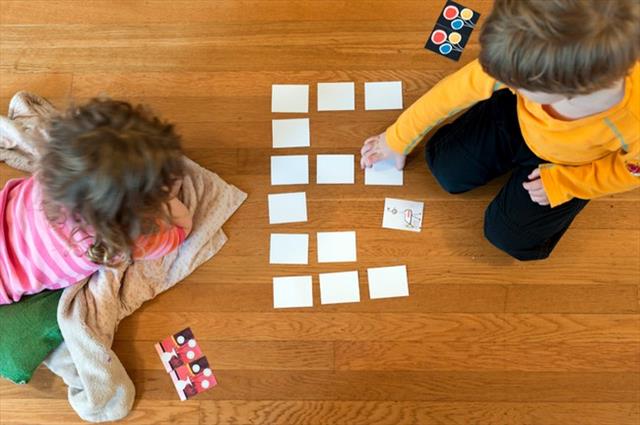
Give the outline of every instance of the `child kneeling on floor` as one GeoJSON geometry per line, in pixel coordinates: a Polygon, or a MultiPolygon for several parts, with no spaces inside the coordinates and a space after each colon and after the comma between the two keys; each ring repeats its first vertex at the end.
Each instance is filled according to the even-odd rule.
{"type": "Polygon", "coordinates": [[[176,249],[191,231],[192,219],[190,212],[176,197],[184,174],[180,142],[171,125],[163,122],[140,106],[136,107],[121,101],[94,99],[85,105],[72,108],[65,115],[52,119],[49,130],[49,142],[45,147],[37,171],[32,177],[9,181],[0,192],[0,305],[16,302],[24,295],[70,286],[91,275],[103,265],[114,265],[130,259],[157,259],[176,249]]]}
{"type": "Polygon", "coordinates": [[[459,118],[435,132],[426,145],[426,161],[437,181],[449,193],[461,193],[483,185],[496,177],[511,171],[510,178],[486,210],[484,229],[486,238],[497,247],[519,260],[536,260],[548,257],[575,217],[592,198],[631,190],[640,186],[640,5],[637,0],[496,0],[493,10],[484,24],[480,37],[480,57],[437,84],[410,107],[383,133],[365,140],[362,150],[361,167],[369,167],[380,160],[394,156],[399,169],[404,166],[405,158],[432,129],[445,119],[469,107],[459,118]]]}

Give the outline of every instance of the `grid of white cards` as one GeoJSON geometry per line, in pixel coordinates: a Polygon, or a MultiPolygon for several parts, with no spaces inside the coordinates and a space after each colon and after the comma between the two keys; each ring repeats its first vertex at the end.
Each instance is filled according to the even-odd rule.
{"type": "MultiPolygon", "coordinates": [[[[317,264],[332,263],[355,263],[357,259],[357,233],[353,229],[327,232],[316,232],[317,264]]],[[[360,302],[360,276],[357,269],[330,273],[319,273],[320,304],[336,304],[360,302]]],[[[273,278],[273,308],[296,308],[313,306],[313,276],[301,274],[293,276],[278,276],[273,278]]],[[[269,251],[269,263],[276,265],[308,265],[310,233],[278,232],[271,233],[269,251]]],[[[280,226],[284,224],[306,222],[308,218],[306,191],[288,191],[268,194],[268,215],[270,224],[280,226]]],[[[367,268],[368,292],[371,299],[409,296],[406,266],[367,268]]],[[[342,185],[355,184],[356,157],[352,154],[324,154],[316,156],[316,171],[315,182],[319,185],[342,185]]],[[[297,116],[296,118],[272,119],[272,145],[274,149],[308,148],[312,145],[310,118],[297,116]]],[[[309,154],[271,156],[271,186],[309,185],[309,154]]],[[[272,89],[271,105],[273,113],[304,114],[309,113],[309,84],[273,84],[272,89]]],[[[355,82],[334,82],[317,84],[317,111],[352,111],[356,110],[355,93],[355,82]]],[[[402,109],[402,82],[365,83],[365,110],[402,109]]],[[[365,185],[399,186],[403,185],[403,172],[396,169],[394,162],[384,161],[365,171],[364,178],[365,185]]]]}

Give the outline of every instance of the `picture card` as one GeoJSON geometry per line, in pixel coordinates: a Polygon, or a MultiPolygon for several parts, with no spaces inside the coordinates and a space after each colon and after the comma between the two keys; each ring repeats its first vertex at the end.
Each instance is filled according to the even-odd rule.
{"type": "Polygon", "coordinates": [[[321,304],[351,303],[360,301],[359,280],[357,271],[346,271],[348,272],[326,273],[319,274],[321,304]]]}
{"type": "Polygon", "coordinates": [[[447,58],[458,61],[480,17],[479,13],[456,2],[449,0],[445,5],[425,45],[425,48],[447,58]]]}
{"type": "Polygon", "coordinates": [[[355,156],[351,154],[342,155],[340,154],[330,154],[328,155],[317,155],[317,174],[316,178],[317,184],[355,184],[355,156]]]}
{"type": "Polygon", "coordinates": [[[413,201],[391,198],[386,198],[385,202],[382,227],[384,228],[411,231],[416,232],[420,232],[422,226],[424,202],[413,201]]]}
{"type": "Polygon", "coordinates": [[[308,254],[309,234],[286,234],[272,233],[270,239],[270,264],[308,264],[308,254]]]}
{"type": "Polygon", "coordinates": [[[169,336],[154,345],[157,352],[166,371],[170,372],[202,356],[202,352],[193,334],[191,328],[185,328],[179,332],[169,336]]]}
{"type": "Polygon", "coordinates": [[[309,86],[305,84],[274,84],[272,87],[272,113],[308,113],[309,107],[309,86]]]}
{"type": "Polygon", "coordinates": [[[408,282],[406,266],[399,266],[372,268],[367,269],[368,276],[369,294],[370,298],[374,299],[409,296],[408,282]]]}
{"type": "Polygon", "coordinates": [[[391,82],[365,82],[365,110],[388,110],[403,109],[403,104],[402,81],[393,81],[391,82]]]}
{"type": "Polygon", "coordinates": [[[283,148],[306,147],[310,147],[310,126],[308,118],[301,118],[297,119],[282,119],[272,120],[272,134],[273,148],[283,148]]]}
{"type": "Polygon", "coordinates": [[[341,232],[317,232],[317,254],[319,263],[340,262],[354,262],[357,260],[356,235],[356,231],[345,231],[341,232]]]}
{"type": "Polygon", "coordinates": [[[284,185],[309,184],[309,172],[308,155],[285,155],[281,156],[271,156],[271,185],[284,185]]]}
{"type": "Polygon", "coordinates": [[[355,82],[339,82],[337,83],[318,83],[317,98],[317,103],[318,111],[348,111],[355,110],[355,82]]]}
{"type": "Polygon", "coordinates": [[[268,194],[269,223],[272,224],[303,222],[307,222],[307,213],[306,192],[291,192],[293,193],[268,194]]]}
{"type": "Polygon", "coordinates": [[[396,167],[394,158],[389,158],[375,163],[374,162],[373,166],[365,169],[365,178],[364,176],[365,185],[403,186],[403,170],[398,170],[396,167]]]}
{"type": "Polygon", "coordinates": [[[202,357],[198,359],[181,366],[170,373],[174,386],[179,396],[180,400],[184,401],[217,385],[217,381],[210,367],[206,357],[202,357]]]}
{"type": "Polygon", "coordinates": [[[273,277],[274,308],[313,307],[312,276],[290,276],[288,277],[273,277]]]}

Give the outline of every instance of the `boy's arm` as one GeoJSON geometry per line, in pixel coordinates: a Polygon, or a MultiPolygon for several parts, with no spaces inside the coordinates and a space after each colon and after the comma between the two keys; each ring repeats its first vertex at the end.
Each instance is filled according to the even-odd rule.
{"type": "Polygon", "coordinates": [[[480,62],[476,59],[459,70],[443,79],[400,115],[396,122],[386,130],[386,139],[389,147],[396,153],[406,155],[415,147],[430,130],[449,117],[471,106],[479,101],[489,98],[494,91],[505,87],[483,71],[480,62]]]}
{"type": "Polygon", "coordinates": [[[613,152],[589,164],[574,166],[551,164],[544,164],[540,166],[541,179],[552,208],[574,198],[589,199],[610,194],[628,191],[640,186],[640,141],[634,144],[629,146],[630,150],[626,152],[621,149],[617,152],[613,152]]]}

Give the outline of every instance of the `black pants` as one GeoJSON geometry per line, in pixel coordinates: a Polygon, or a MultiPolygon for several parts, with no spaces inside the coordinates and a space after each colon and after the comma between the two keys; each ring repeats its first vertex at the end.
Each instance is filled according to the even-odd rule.
{"type": "Polygon", "coordinates": [[[528,180],[528,176],[543,160],[537,157],[527,146],[523,139],[517,119],[516,96],[507,90],[496,91],[489,100],[478,103],[452,123],[444,126],[435,133],[426,146],[426,160],[434,176],[446,191],[453,194],[462,193],[485,184],[496,177],[512,171],[510,178],[486,209],[484,227],[485,237],[494,245],[519,260],[534,260],[547,258],[573,220],[586,204],[587,200],[575,199],[553,208],[539,205],[531,200],[522,183],[528,180]]]}

